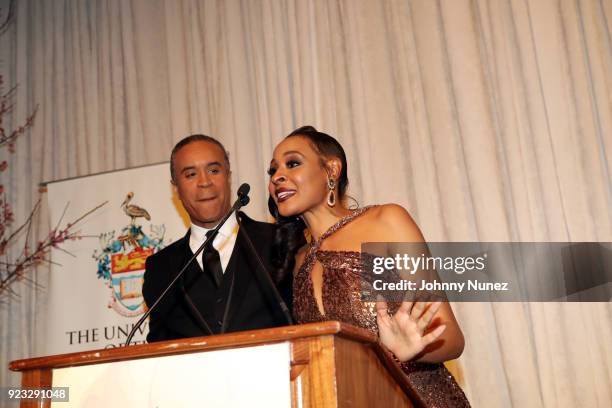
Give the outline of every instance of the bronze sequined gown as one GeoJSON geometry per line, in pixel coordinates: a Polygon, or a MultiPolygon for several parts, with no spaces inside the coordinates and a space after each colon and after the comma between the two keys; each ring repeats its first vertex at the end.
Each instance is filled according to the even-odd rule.
{"type": "MultiPolygon", "coordinates": [[[[364,207],[341,219],[321,236],[318,241],[314,241],[309,244],[304,262],[294,277],[293,289],[295,318],[299,324],[319,321],[336,320],[364,328],[378,334],[374,302],[363,302],[360,297],[363,273],[360,253],[353,251],[330,251],[320,250],[321,243],[328,237],[356,218],[365,213],[370,207],[364,207]],[[325,315],[321,315],[315,298],[310,276],[312,268],[317,261],[323,266],[322,285],[322,299],[325,315]]],[[[409,381],[429,407],[470,407],[469,403],[463,392],[453,377],[443,364],[431,364],[412,362],[404,362],[401,366],[409,381]]]]}

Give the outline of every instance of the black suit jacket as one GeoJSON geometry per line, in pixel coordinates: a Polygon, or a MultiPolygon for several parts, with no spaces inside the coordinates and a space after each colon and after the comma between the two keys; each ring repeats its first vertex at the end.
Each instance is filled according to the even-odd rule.
{"type": "MultiPolygon", "coordinates": [[[[239,231],[233,251],[223,277],[222,285],[217,287],[212,276],[203,272],[195,260],[186,271],[184,275],[150,314],[148,342],[208,335],[210,334],[201,322],[202,317],[215,335],[220,332],[232,281],[234,281],[226,324],[226,332],[247,330],[287,325],[286,320],[272,293],[266,283],[259,280],[256,274],[257,263],[249,249],[243,233],[247,233],[268,270],[273,271],[270,260],[276,225],[254,221],[243,213],[239,213],[244,230],[239,231]],[[197,316],[194,307],[198,310],[201,317],[197,316]]],[[[142,292],[146,303],[150,307],[193,254],[189,246],[189,230],[184,237],[155,254],[147,258],[142,292]]],[[[290,306],[291,294],[291,277],[283,282],[278,288],[286,303],[290,306]]]]}

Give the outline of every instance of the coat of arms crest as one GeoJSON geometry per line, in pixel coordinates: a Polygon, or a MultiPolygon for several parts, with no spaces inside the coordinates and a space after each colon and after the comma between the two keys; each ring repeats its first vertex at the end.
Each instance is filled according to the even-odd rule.
{"type": "Polygon", "coordinates": [[[145,218],[148,222],[152,218],[145,209],[129,203],[133,197],[133,193],[129,192],[121,207],[131,219],[130,224],[123,227],[119,235],[114,231],[103,233],[99,236],[101,250],[95,250],[93,256],[98,265],[97,272],[97,277],[105,280],[111,292],[111,298],[107,306],[123,316],[136,316],[145,312],[145,306],[141,291],[145,269],[146,258],[164,247],[165,225],[150,225],[150,235],[144,234],[142,225],[136,224],[136,218],[145,218]]]}

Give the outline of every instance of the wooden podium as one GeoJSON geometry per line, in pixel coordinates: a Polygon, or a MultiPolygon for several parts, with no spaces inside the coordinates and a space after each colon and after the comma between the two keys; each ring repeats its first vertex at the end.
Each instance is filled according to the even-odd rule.
{"type": "MultiPolygon", "coordinates": [[[[54,384],[54,373],[76,370],[80,367],[112,364],[114,373],[131,362],[141,363],[161,357],[176,356],[186,360],[221,352],[225,353],[222,361],[232,353],[248,353],[263,346],[280,346],[287,350],[285,361],[281,362],[281,375],[288,377],[279,386],[281,391],[287,386],[287,406],[296,407],[400,407],[425,406],[407,381],[401,370],[377,342],[376,336],[365,330],[334,321],[291,326],[161,342],[113,349],[104,349],[14,361],[10,363],[10,370],[22,372],[22,387],[35,387],[68,386],[74,396],[78,386],[72,383],[54,384]]],[[[51,401],[21,401],[21,407],[51,407],[51,401]]],[[[265,364],[254,367],[262,373],[251,374],[247,381],[265,376],[265,364]]],[[[258,401],[254,395],[249,406],[270,407],[265,401],[258,401]]],[[[190,390],[157,390],[158,393],[184,393],[190,390]]],[[[137,377],[145,377],[151,373],[140,368],[137,377]]],[[[173,370],[173,376],[187,375],[180,370],[173,370]]],[[[229,375],[233,376],[241,370],[234,367],[229,375]]],[[[233,406],[231,402],[227,403],[220,402],[217,406],[233,406]]],[[[223,375],[217,367],[213,377],[223,375]]],[[[202,370],[207,370],[208,364],[198,364],[202,370]]],[[[58,408],[72,405],[64,403],[57,403],[58,408]]],[[[129,393],[139,393],[132,388],[129,393]]]]}

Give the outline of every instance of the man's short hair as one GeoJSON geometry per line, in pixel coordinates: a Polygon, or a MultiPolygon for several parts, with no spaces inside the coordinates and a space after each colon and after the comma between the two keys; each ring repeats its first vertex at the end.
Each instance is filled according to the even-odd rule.
{"type": "Polygon", "coordinates": [[[213,143],[218,146],[222,151],[224,155],[224,159],[227,165],[228,171],[230,170],[229,154],[222,143],[213,137],[207,135],[201,134],[193,134],[184,138],[177,143],[172,150],[170,160],[170,167],[171,177],[172,181],[175,181],[174,164],[174,159],[177,152],[182,148],[187,145],[191,143],[200,141],[213,143]]]}

